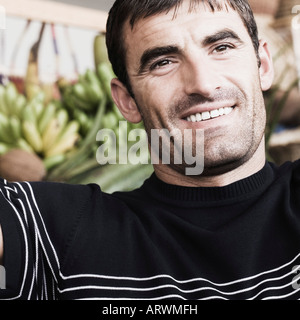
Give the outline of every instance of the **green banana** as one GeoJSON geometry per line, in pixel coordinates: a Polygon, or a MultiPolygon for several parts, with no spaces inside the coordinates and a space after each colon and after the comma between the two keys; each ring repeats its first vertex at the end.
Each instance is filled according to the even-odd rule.
{"type": "Polygon", "coordinates": [[[90,93],[93,98],[92,102],[93,101],[96,104],[98,104],[101,99],[103,99],[104,94],[102,89],[99,84],[95,83],[97,82],[94,82],[90,83],[88,89],[90,93]]]}
{"type": "Polygon", "coordinates": [[[85,81],[81,81],[80,83],[84,88],[86,94],[86,98],[89,103],[93,106],[98,103],[102,96],[101,88],[96,84],[95,83],[84,80],[85,81]]]}
{"type": "Polygon", "coordinates": [[[115,128],[117,127],[118,123],[118,119],[114,112],[112,111],[110,111],[104,115],[102,122],[104,128],[116,129],[115,128]]]}
{"type": "Polygon", "coordinates": [[[94,71],[90,70],[92,69],[87,69],[84,75],[84,77],[88,82],[93,83],[93,82],[98,83],[101,87],[101,85],[97,76],[94,71]]]}
{"type": "Polygon", "coordinates": [[[94,37],[94,57],[95,67],[98,66],[101,62],[109,63],[107,48],[105,38],[105,33],[100,33],[94,37]]]}
{"type": "Polygon", "coordinates": [[[38,93],[37,91],[37,93],[32,99],[28,99],[29,103],[29,105],[33,106],[34,104],[39,103],[44,103],[46,96],[46,94],[41,90],[40,89],[38,93]]]}
{"type": "MultiPolygon", "coordinates": [[[[79,99],[76,99],[74,96],[73,99],[75,107],[76,110],[76,106],[77,107],[83,110],[88,112],[92,112],[95,108],[95,106],[89,102],[84,101],[79,99]]],[[[72,99],[72,97],[69,98],[72,99]]]]}
{"type": "MultiPolygon", "coordinates": [[[[95,122],[94,118],[90,117],[88,117],[88,119],[83,128],[84,129],[86,133],[84,134],[87,135],[89,133],[95,122]]],[[[100,124],[99,125],[100,127],[100,124]]]]}
{"type": "Polygon", "coordinates": [[[87,69],[87,70],[84,75],[80,75],[78,79],[78,82],[74,85],[73,90],[75,96],[80,100],[93,104],[93,105],[97,103],[102,99],[104,94],[102,88],[102,86],[98,78],[94,72],[90,69],[87,69]]]}
{"type": "Polygon", "coordinates": [[[110,65],[106,63],[100,63],[97,67],[97,74],[103,86],[105,92],[107,96],[110,100],[112,100],[111,95],[111,80],[116,77],[115,76],[112,69],[110,65]]]}
{"type": "Polygon", "coordinates": [[[57,118],[53,118],[49,123],[46,128],[42,135],[43,151],[45,152],[52,147],[57,140],[60,135],[61,135],[62,129],[59,122],[57,118]]]}
{"type": "Polygon", "coordinates": [[[74,120],[70,121],[67,125],[56,140],[49,148],[45,150],[45,156],[48,157],[52,157],[52,156],[60,154],[72,148],[76,142],[80,137],[79,133],[78,133],[80,125],[79,125],[78,121],[74,120]]]}
{"type": "Polygon", "coordinates": [[[74,111],[74,118],[79,122],[80,126],[80,132],[85,136],[89,129],[91,125],[91,121],[92,123],[93,121],[87,114],[82,111],[78,109],[74,111]]]}
{"type": "Polygon", "coordinates": [[[75,103],[75,100],[73,90],[71,86],[67,86],[64,91],[62,96],[63,102],[66,108],[67,108],[72,111],[77,109],[77,107],[75,103]]]}
{"type": "Polygon", "coordinates": [[[72,154],[72,156],[69,156],[64,163],[60,164],[56,169],[55,167],[49,176],[48,174],[48,179],[51,181],[59,180],[63,180],[73,168],[79,165],[93,154],[93,147],[95,144],[95,138],[98,131],[102,126],[102,121],[101,121],[106,110],[107,102],[106,97],[100,102],[95,114],[94,115],[94,119],[93,124],[88,132],[82,141],[81,140],[78,149],[73,147],[73,150],[69,152],[69,155],[72,154]]]}
{"type": "Polygon", "coordinates": [[[0,112],[1,112],[7,115],[14,115],[20,117],[22,117],[22,112],[25,107],[27,103],[27,99],[26,98],[23,94],[19,94],[14,84],[12,83],[7,83],[9,84],[5,87],[2,85],[0,85],[0,112]]]}
{"type": "Polygon", "coordinates": [[[15,142],[19,139],[20,139],[22,134],[21,121],[15,116],[11,116],[9,120],[10,131],[15,141],[15,142]]]}
{"type": "Polygon", "coordinates": [[[52,169],[54,167],[58,165],[63,162],[66,158],[66,155],[64,154],[58,154],[53,156],[45,158],[43,161],[45,167],[47,171],[52,169]]]}
{"type": "Polygon", "coordinates": [[[65,109],[62,109],[58,110],[58,111],[56,115],[57,121],[58,119],[59,124],[62,129],[65,128],[69,120],[69,116],[67,111],[65,109]]]}
{"type": "Polygon", "coordinates": [[[4,97],[6,105],[8,110],[7,110],[9,114],[13,114],[14,112],[14,105],[16,100],[18,96],[18,92],[15,86],[12,82],[9,82],[6,87],[5,89],[5,93],[4,97]]]}
{"type": "Polygon", "coordinates": [[[14,114],[20,118],[22,117],[22,113],[27,103],[27,100],[24,95],[20,94],[19,94],[15,102],[14,109],[14,114]]]}
{"type": "Polygon", "coordinates": [[[80,126],[78,122],[79,121],[73,120],[71,121],[70,121],[64,129],[60,136],[61,139],[63,139],[68,136],[75,133],[78,133],[80,126]]]}
{"type": "Polygon", "coordinates": [[[78,133],[76,132],[74,133],[69,134],[71,135],[64,135],[59,139],[57,143],[55,143],[53,147],[48,150],[47,150],[45,154],[46,158],[49,157],[53,157],[55,156],[66,152],[73,148],[75,144],[78,140],[80,137],[78,133]]]}
{"type": "Polygon", "coordinates": [[[23,110],[22,115],[22,119],[25,121],[36,123],[37,121],[36,116],[35,118],[35,114],[34,112],[30,106],[31,105],[27,105],[23,110]]]}
{"type": "Polygon", "coordinates": [[[8,152],[11,148],[12,147],[4,143],[0,142],[0,155],[2,155],[8,152]]]}
{"type": "Polygon", "coordinates": [[[43,112],[44,108],[44,104],[41,102],[37,102],[32,104],[31,103],[31,107],[34,113],[36,119],[38,122],[43,112]]]}
{"type": "Polygon", "coordinates": [[[18,147],[22,149],[31,153],[34,153],[34,150],[33,149],[25,139],[21,138],[17,141],[17,145],[16,143],[17,147],[18,147]]]}
{"type": "Polygon", "coordinates": [[[95,102],[99,100],[103,94],[100,82],[95,78],[95,74],[90,70],[80,77],[80,81],[75,90],[73,84],[65,88],[62,101],[52,101],[45,105],[45,94],[39,90],[29,101],[23,94],[19,94],[14,84],[10,83],[6,86],[0,84],[0,154],[3,154],[12,148],[19,148],[43,157],[48,170],[63,162],[66,158],[66,153],[74,149],[76,142],[82,137],[79,133],[81,125],[74,115],[76,110],[86,117],[85,127],[90,124],[89,117],[84,113],[93,114],[95,107],[95,102]]]}
{"type": "Polygon", "coordinates": [[[79,75],[77,83],[72,86],[65,88],[63,95],[63,99],[66,104],[70,109],[75,110],[80,109],[84,111],[89,113],[93,113],[97,107],[99,103],[104,97],[104,92],[100,81],[95,72],[89,69],[83,74],[79,75]]]}
{"type": "Polygon", "coordinates": [[[43,134],[47,126],[51,120],[55,116],[56,110],[57,109],[55,104],[53,103],[49,103],[44,109],[38,122],[38,128],[40,133],[43,134]]]}
{"type": "Polygon", "coordinates": [[[101,82],[96,73],[97,72],[92,71],[91,69],[87,69],[86,74],[85,72],[85,77],[86,79],[91,85],[95,87],[96,93],[98,97],[98,100],[103,99],[104,94],[103,89],[102,83],[101,82]]]}
{"type": "Polygon", "coordinates": [[[5,87],[2,85],[0,85],[0,112],[4,113],[2,114],[6,114],[8,113],[8,109],[5,101],[5,87]]]}
{"type": "Polygon", "coordinates": [[[73,88],[74,93],[77,98],[82,100],[86,102],[90,101],[89,100],[89,99],[86,88],[85,87],[81,82],[79,82],[75,84],[73,88]]]}
{"type": "Polygon", "coordinates": [[[7,116],[1,113],[0,114],[0,141],[11,144],[11,143],[15,143],[14,138],[11,133],[9,121],[7,116]]]}
{"type": "Polygon", "coordinates": [[[42,152],[43,148],[43,142],[39,132],[35,123],[28,121],[24,121],[22,125],[24,136],[28,143],[31,145],[35,152],[39,153],[42,152]]]}

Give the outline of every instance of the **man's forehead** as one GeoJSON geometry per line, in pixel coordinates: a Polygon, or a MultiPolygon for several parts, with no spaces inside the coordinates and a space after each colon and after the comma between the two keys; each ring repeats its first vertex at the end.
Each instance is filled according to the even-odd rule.
{"type": "Polygon", "coordinates": [[[125,42],[132,40],[134,36],[139,36],[140,38],[149,37],[152,35],[159,37],[168,34],[171,30],[173,26],[176,27],[189,23],[194,24],[195,28],[200,25],[202,30],[205,34],[205,31],[210,32],[210,30],[219,29],[223,24],[223,27],[229,27],[232,25],[240,29],[245,27],[243,22],[237,11],[229,6],[224,4],[227,1],[223,1],[223,5],[218,7],[219,8],[213,11],[206,1],[198,3],[191,8],[190,3],[188,0],[183,2],[181,6],[177,8],[174,8],[170,11],[157,14],[144,18],[140,19],[132,26],[130,25],[129,20],[125,27],[124,34],[125,38],[125,42]]]}
{"type": "Polygon", "coordinates": [[[204,11],[212,13],[219,11],[224,11],[228,12],[234,10],[235,10],[230,1],[226,0],[183,0],[178,2],[173,6],[160,11],[151,13],[152,12],[145,12],[145,15],[141,14],[138,18],[134,16],[130,16],[127,20],[127,26],[129,26],[133,29],[139,21],[141,23],[145,20],[153,20],[160,17],[166,16],[171,17],[174,21],[181,10],[187,15],[191,13],[199,13],[204,11]]]}
{"type": "Polygon", "coordinates": [[[129,16],[128,21],[132,28],[138,20],[149,17],[161,14],[166,14],[171,12],[175,19],[177,11],[184,6],[188,11],[188,12],[192,12],[200,7],[205,10],[208,10],[213,12],[218,11],[224,10],[228,10],[229,8],[236,9],[236,6],[232,0],[182,0],[164,1],[166,2],[159,1],[154,5],[151,4],[151,1],[147,0],[144,6],[141,2],[141,7],[139,7],[138,10],[134,10],[131,16],[129,16]]]}

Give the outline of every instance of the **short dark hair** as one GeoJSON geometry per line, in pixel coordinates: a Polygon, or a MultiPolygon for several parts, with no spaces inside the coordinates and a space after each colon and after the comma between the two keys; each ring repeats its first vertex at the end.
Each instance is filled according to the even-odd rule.
{"type": "MultiPolygon", "coordinates": [[[[129,78],[126,67],[126,56],[123,33],[125,23],[129,21],[132,28],[138,20],[158,14],[162,13],[166,13],[175,7],[175,11],[182,4],[183,0],[116,0],[109,13],[106,31],[106,41],[109,58],[115,74],[118,78],[126,87],[131,95],[132,92],[129,78]]],[[[213,12],[224,8],[224,2],[237,12],[240,16],[248,32],[251,39],[260,65],[259,54],[258,55],[259,47],[258,31],[253,12],[249,4],[248,0],[190,0],[191,7],[201,2],[207,3],[213,12]]]]}

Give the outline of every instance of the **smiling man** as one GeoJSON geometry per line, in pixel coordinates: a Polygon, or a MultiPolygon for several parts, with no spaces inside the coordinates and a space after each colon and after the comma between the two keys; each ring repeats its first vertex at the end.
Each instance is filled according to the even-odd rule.
{"type": "Polygon", "coordinates": [[[246,0],[117,0],[110,12],[107,27],[107,43],[110,59],[117,77],[112,82],[112,95],[124,117],[134,123],[143,121],[151,144],[152,130],[165,130],[184,136],[186,129],[193,133],[190,139],[177,139],[196,153],[199,142],[196,133],[200,131],[204,134],[204,169],[202,175],[187,175],[185,170],[190,163],[175,161],[173,145],[170,164],[160,162],[154,165],[154,174],[136,191],[106,194],[96,185],[78,186],[50,183],[15,183],[1,182],[0,241],[0,260],[6,271],[6,290],[0,290],[0,298],[9,299],[148,299],[300,299],[300,290],[295,284],[298,279],[295,274],[300,263],[300,162],[288,163],[280,167],[266,161],[264,139],[266,115],[262,92],[270,88],[273,78],[272,60],[265,40],[259,40],[253,14],[246,0]]]}
{"type": "MultiPolygon", "coordinates": [[[[270,88],[273,78],[271,58],[266,43],[262,41],[255,46],[238,12],[246,5],[241,1],[219,1],[218,5],[213,11],[206,1],[185,1],[177,3],[178,7],[166,13],[138,20],[132,27],[128,20],[123,29],[123,40],[125,51],[125,65],[130,86],[130,91],[118,80],[113,80],[112,93],[124,116],[130,121],[137,122],[143,119],[149,137],[151,129],[167,129],[171,131],[179,128],[183,133],[185,129],[203,129],[205,137],[205,161],[204,174],[200,177],[183,177],[184,171],[170,166],[159,166],[155,168],[157,176],[168,183],[191,186],[222,186],[243,178],[261,169],[265,163],[264,137],[265,119],[265,110],[262,91],[270,88]]],[[[161,3],[161,7],[168,6],[167,1],[161,3]]],[[[194,146],[196,141],[190,141],[194,146]]]]}

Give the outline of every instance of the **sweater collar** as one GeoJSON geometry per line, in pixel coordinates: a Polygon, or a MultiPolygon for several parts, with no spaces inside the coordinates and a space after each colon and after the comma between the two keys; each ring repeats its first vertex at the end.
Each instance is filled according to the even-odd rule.
{"type": "Polygon", "coordinates": [[[222,187],[186,187],[168,184],[158,178],[154,172],[148,180],[146,180],[143,186],[146,192],[160,198],[160,199],[181,201],[198,202],[196,201],[206,202],[228,200],[255,193],[262,190],[260,188],[266,187],[274,180],[274,173],[270,164],[266,163],[263,169],[253,175],[229,185],[222,187]]]}

